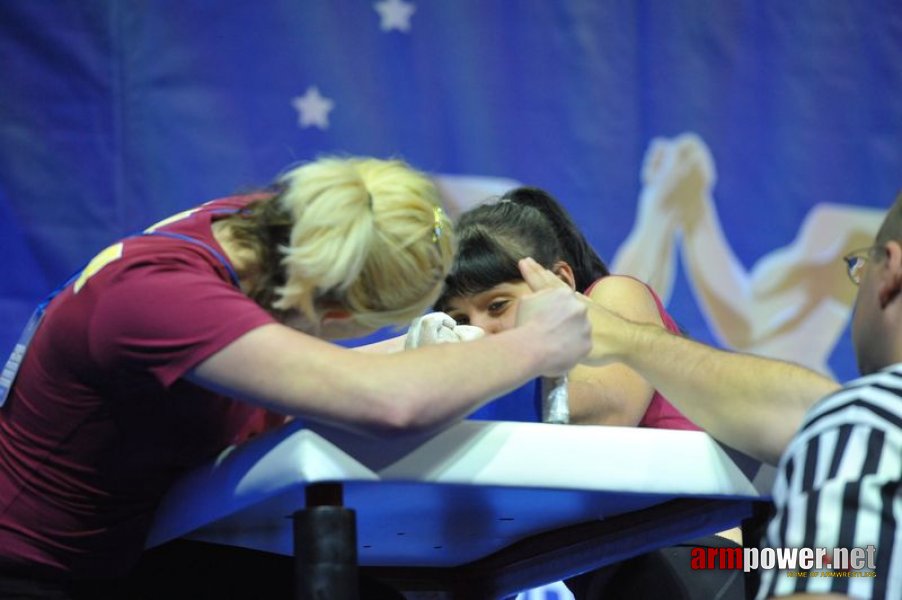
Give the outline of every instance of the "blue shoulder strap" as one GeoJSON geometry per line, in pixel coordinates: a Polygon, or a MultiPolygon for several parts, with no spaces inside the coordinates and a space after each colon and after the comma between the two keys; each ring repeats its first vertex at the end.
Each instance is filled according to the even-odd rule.
{"type": "MultiPolygon", "coordinates": [[[[55,297],[76,280],[84,269],[83,267],[39,303],[26,324],[0,374],[0,407],[4,406],[28,347],[50,303],[55,297]]],[[[127,236],[126,239],[143,236],[158,236],[181,240],[202,247],[218,260],[227,270],[234,286],[240,289],[240,284],[238,276],[233,267],[225,257],[210,245],[202,241],[187,235],[165,231],[151,231],[127,236]]],[[[225,209],[214,211],[216,213],[235,213],[240,209],[225,209]]]]}
{"type": "Polygon", "coordinates": [[[227,270],[233,284],[236,288],[240,288],[240,281],[238,276],[230,262],[220,253],[210,245],[202,241],[183,234],[163,231],[152,231],[139,234],[145,236],[156,236],[165,237],[185,241],[201,247],[205,249],[221,263],[227,270]]]}

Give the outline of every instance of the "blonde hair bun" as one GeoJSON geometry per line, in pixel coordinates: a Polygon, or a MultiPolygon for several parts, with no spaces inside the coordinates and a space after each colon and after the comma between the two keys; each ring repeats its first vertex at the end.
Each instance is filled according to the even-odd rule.
{"type": "Polygon", "coordinates": [[[276,290],[277,299],[272,306],[279,310],[299,309],[311,322],[318,322],[317,302],[325,299],[350,311],[358,324],[371,329],[404,324],[420,314],[435,301],[455,255],[451,223],[440,207],[439,193],[430,178],[402,161],[355,157],[349,158],[325,157],[289,170],[279,179],[282,189],[278,200],[293,220],[288,247],[281,247],[286,284],[276,290]]]}

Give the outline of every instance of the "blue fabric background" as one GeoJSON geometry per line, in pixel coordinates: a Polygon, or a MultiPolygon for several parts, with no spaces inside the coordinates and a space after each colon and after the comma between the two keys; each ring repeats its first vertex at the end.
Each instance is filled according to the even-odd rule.
{"type": "MultiPolygon", "coordinates": [[[[287,164],[332,152],[401,157],[430,173],[505,177],[549,189],[565,202],[603,257],[611,259],[634,221],[642,157],[651,138],[694,131],[707,142],[718,164],[717,196],[723,230],[745,267],[792,240],[807,212],[819,202],[886,208],[902,186],[902,6],[896,1],[730,1],[468,0],[416,2],[407,30],[383,28],[374,2],[350,0],[199,1],[31,0],[0,2],[0,255],[5,263],[0,288],[0,349],[9,349],[35,303],[112,239],[201,201],[269,182],[287,164]],[[328,128],[302,127],[291,101],[313,86],[334,103],[328,128]]],[[[694,337],[717,344],[681,269],[668,307],[694,337]]],[[[856,373],[847,334],[831,356],[830,366],[843,380],[856,373]]]]}

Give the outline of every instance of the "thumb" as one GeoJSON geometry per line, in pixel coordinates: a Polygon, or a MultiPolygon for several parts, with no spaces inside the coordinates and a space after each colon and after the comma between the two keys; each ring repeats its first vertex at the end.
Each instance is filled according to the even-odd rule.
{"type": "Polygon", "coordinates": [[[474,340],[482,337],[485,335],[485,331],[480,327],[469,325],[459,325],[454,328],[453,332],[461,342],[474,340]]]}
{"type": "Polygon", "coordinates": [[[541,265],[530,257],[520,259],[518,266],[525,281],[533,292],[552,289],[559,287],[570,287],[552,272],[541,265]]]}

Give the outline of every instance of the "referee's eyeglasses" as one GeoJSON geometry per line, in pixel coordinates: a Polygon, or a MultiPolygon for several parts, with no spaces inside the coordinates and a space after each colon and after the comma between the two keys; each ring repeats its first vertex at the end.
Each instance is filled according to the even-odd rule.
{"type": "Polygon", "coordinates": [[[868,260],[874,258],[876,252],[882,249],[882,246],[872,246],[870,247],[854,250],[843,257],[845,263],[847,268],[847,273],[849,278],[856,286],[860,284],[863,270],[868,260]]]}

